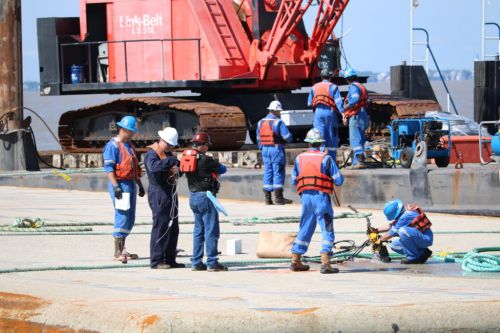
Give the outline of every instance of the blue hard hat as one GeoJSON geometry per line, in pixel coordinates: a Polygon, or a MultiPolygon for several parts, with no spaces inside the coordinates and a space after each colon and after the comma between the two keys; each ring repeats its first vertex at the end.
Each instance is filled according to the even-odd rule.
{"type": "Polygon", "coordinates": [[[137,120],[135,117],[131,116],[126,116],[122,118],[120,122],[117,123],[118,126],[122,128],[126,129],[135,133],[138,132],[137,125],[137,120]]]}
{"type": "Polygon", "coordinates": [[[387,202],[384,207],[383,211],[388,221],[392,221],[399,217],[400,215],[403,211],[404,207],[404,203],[399,199],[395,199],[395,200],[387,202]]]}
{"type": "Polygon", "coordinates": [[[355,77],[357,76],[357,73],[354,69],[350,68],[349,68],[344,71],[344,78],[355,77]]]}

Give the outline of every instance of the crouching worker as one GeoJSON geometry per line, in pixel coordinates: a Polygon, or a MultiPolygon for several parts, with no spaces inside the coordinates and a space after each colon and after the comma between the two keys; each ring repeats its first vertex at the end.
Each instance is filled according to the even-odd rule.
{"type": "Polygon", "coordinates": [[[131,142],[132,138],[138,130],[136,117],[130,116],[125,116],[117,124],[119,131],[117,136],[109,141],[106,145],[103,152],[104,168],[109,180],[108,191],[115,208],[113,233],[115,250],[114,253],[114,260],[125,262],[129,259],[138,259],[138,255],[128,253],[125,249],[125,240],[130,233],[135,223],[135,219],[137,186],[139,190],[138,196],[143,197],[145,193],[140,177],[142,172],[135,149],[131,142]],[[127,202],[121,201],[127,198],[127,202]],[[116,206],[119,200],[120,205],[116,206]]]}
{"type": "Polygon", "coordinates": [[[431,223],[424,212],[419,206],[415,205],[404,204],[401,200],[397,199],[392,201],[387,202],[384,207],[384,213],[387,219],[390,223],[387,227],[375,229],[376,232],[388,232],[380,238],[381,242],[387,241],[399,235],[399,238],[392,241],[390,246],[393,251],[406,256],[406,258],[400,262],[403,264],[424,264],[433,253],[428,249],[433,243],[433,234],[431,230],[431,223]]]}
{"type": "Polygon", "coordinates": [[[220,235],[219,219],[218,212],[212,202],[207,195],[207,190],[216,195],[220,186],[218,179],[219,175],[223,174],[227,171],[226,167],[210,156],[206,155],[210,141],[208,133],[204,132],[197,132],[192,140],[192,148],[183,152],[180,171],[186,173],[190,195],[190,207],[194,214],[195,222],[193,237],[193,246],[192,271],[225,271],[228,269],[218,262],[218,242],[220,235]],[[204,255],[204,247],[206,247],[207,259],[207,264],[205,265],[202,260],[204,255]]]}
{"type": "Polygon", "coordinates": [[[335,239],[333,221],[334,214],[330,196],[333,192],[334,184],[338,186],[342,185],[344,180],[333,158],[327,153],[323,152],[325,141],[318,130],[314,128],[309,131],[305,140],[310,148],[296,158],[292,176],[292,181],[301,197],[302,209],[299,232],[292,246],[292,254],[291,271],[308,271],[310,266],[301,263],[301,256],[306,253],[318,223],[322,233],[321,264],[321,274],[339,273],[339,269],[331,267],[330,259],[332,255],[333,244],[335,239]]]}
{"type": "Polygon", "coordinates": [[[148,148],[150,148],[145,157],[145,162],[146,170],[149,182],[148,193],[148,199],[149,205],[152,211],[153,223],[150,242],[150,268],[155,269],[183,268],[186,265],[176,262],[177,246],[179,233],[178,214],[177,180],[179,176],[179,161],[173,155],[171,151],[174,147],[178,145],[178,134],[175,128],[168,127],[163,130],[158,132],[160,139],[148,148]]]}

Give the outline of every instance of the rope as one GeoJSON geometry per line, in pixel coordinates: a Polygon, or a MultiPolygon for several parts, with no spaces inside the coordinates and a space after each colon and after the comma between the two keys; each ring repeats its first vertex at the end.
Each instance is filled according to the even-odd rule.
{"type": "MultiPolygon", "coordinates": [[[[148,264],[132,264],[127,264],[98,265],[80,266],[48,266],[34,267],[18,268],[4,269],[0,270],[0,274],[4,274],[28,272],[59,271],[63,270],[68,271],[95,270],[115,269],[132,268],[146,268],[151,266],[148,264]]],[[[240,267],[273,264],[279,264],[290,263],[290,258],[284,258],[282,259],[265,259],[245,260],[221,261],[220,263],[228,267],[240,267]]],[[[342,260],[350,256],[349,254],[337,254],[332,255],[332,259],[342,260]]],[[[311,262],[315,263],[318,262],[316,257],[304,257],[303,262],[311,262]]],[[[373,255],[366,253],[368,254],[357,254],[356,257],[366,259],[370,259],[373,255]]],[[[398,260],[401,256],[399,255],[394,255],[390,257],[398,260]]],[[[191,263],[186,263],[187,268],[191,267],[191,263]]]]}
{"type": "Polygon", "coordinates": [[[462,269],[467,272],[500,272],[500,257],[494,255],[488,254],[484,254],[481,252],[495,252],[500,251],[500,247],[488,247],[484,248],[478,248],[474,249],[463,257],[462,265],[462,269]]]}
{"type": "MultiPolygon", "coordinates": [[[[53,227],[38,229],[25,229],[9,227],[0,227],[0,237],[5,236],[18,236],[24,233],[33,236],[41,236],[49,234],[52,235],[84,235],[89,236],[106,235],[110,235],[110,232],[82,232],[85,231],[93,231],[93,228],[81,228],[86,230],[81,231],[76,228],[62,228],[58,229],[53,227]]],[[[479,231],[437,231],[433,234],[453,235],[451,234],[500,234],[500,231],[487,231],[481,230],[479,231]]],[[[260,233],[260,231],[226,231],[219,234],[236,235],[256,235],[260,233]]],[[[337,231],[334,233],[338,235],[345,234],[366,234],[366,232],[360,231],[337,231]]],[[[149,235],[152,233],[148,231],[136,231],[131,233],[134,235],[149,235]]],[[[181,231],[180,234],[187,234],[191,235],[193,231],[181,231]]],[[[279,231],[283,233],[296,233],[297,229],[293,231],[279,231]]],[[[322,232],[318,231],[314,234],[319,234],[322,232]]]]}

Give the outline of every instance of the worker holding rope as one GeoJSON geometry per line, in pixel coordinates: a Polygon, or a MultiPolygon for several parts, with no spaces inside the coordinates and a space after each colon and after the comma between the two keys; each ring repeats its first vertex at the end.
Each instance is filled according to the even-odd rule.
{"type": "Polygon", "coordinates": [[[135,149],[131,142],[132,138],[138,130],[136,117],[131,116],[124,116],[121,121],[117,123],[119,130],[118,136],[110,140],[105,147],[103,152],[104,168],[109,180],[108,191],[115,207],[115,213],[113,234],[115,247],[114,259],[124,262],[128,259],[138,259],[138,255],[127,253],[125,249],[125,242],[126,238],[130,233],[134,225],[135,220],[137,185],[139,189],[139,196],[142,197],[146,194],[140,178],[142,173],[136,153],[135,149]],[[125,196],[129,200],[117,209],[117,200],[125,200],[125,196]]]}
{"type": "Polygon", "coordinates": [[[145,166],[149,182],[148,193],[148,200],[153,216],[153,224],[151,232],[150,247],[150,268],[155,269],[183,268],[186,265],[176,262],[177,248],[179,233],[178,208],[177,181],[179,177],[179,160],[171,153],[172,149],[178,145],[178,134],[175,128],[168,127],[163,130],[158,132],[159,140],[148,148],[152,149],[145,155],[145,166]]]}
{"type": "Polygon", "coordinates": [[[190,207],[193,212],[195,220],[193,235],[193,246],[192,271],[208,271],[212,272],[227,271],[226,267],[219,263],[218,258],[218,242],[220,235],[219,217],[218,212],[208,193],[209,192],[215,196],[219,190],[220,184],[218,180],[219,175],[226,173],[226,167],[210,156],[206,155],[210,144],[210,138],[207,132],[197,132],[192,139],[192,149],[184,150],[181,162],[181,172],[185,173],[187,178],[190,195],[189,199],[190,207]],[[204,255],[204,247],[206,247],[207,259],[207,264],[205,265],[202,260],[204,255]]]}
{"type": "Polygon", "coordinates": [[[334,189],[334,184],[338,186],[342,185],[344,180],[335,162],[331,156],[321,150],[325,142],[318,129],[313,128],[308,133],[304,141],[308,143],[309,147],[308,151],[299,155],[296,159],[292,175],[292,181],[301,197],[302,209],[299,232],[292,246],[292,254],[291,271],[308,271],[310,266],[301,263],[301,256],[306,253],[318,223],[322,233],[321,264],[321,274],[339,273],[339,269],[331,267],[330,261],[335,238],[333,222],[334,214],[330,197],[334,189]]]}
{"type": "Polygon", "coordinates": [[[394,251],[407,257],[400,262],[403,264],[423,264],[431,257],[432,252],[429,248],[433,243],[433,233],[431,229],[432,224],[422,209],[416,205],[404,204],[399,198],[386,203],[384,207],[384,213],[388,221],[390,221],[388,226],[381,228],[372,228],[376,233],[385,232],[389,232],[379,238],[378,242],[386,242],[399,235],[399,238],[392,241],[390,248],[394,251]]]}

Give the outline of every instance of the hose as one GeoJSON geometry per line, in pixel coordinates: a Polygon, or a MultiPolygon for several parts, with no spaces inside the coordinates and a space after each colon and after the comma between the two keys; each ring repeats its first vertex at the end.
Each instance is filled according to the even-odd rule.
{"type": "Polygon", "coordinates": [[[500,251],[500,247],[487,247],[483,248],[477,248],[466,254],[463,258],[462,265],[462,269],[467,272],[500,272],[500,257],[494,255],[488,254],[484,254],[481,252],[496,252],[500,251]]]}

